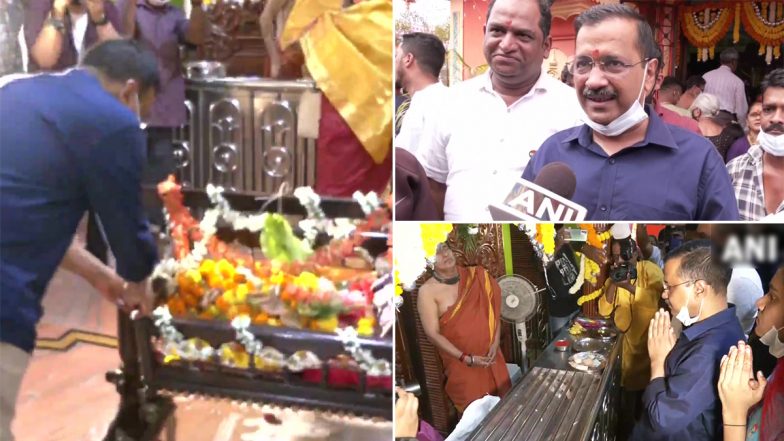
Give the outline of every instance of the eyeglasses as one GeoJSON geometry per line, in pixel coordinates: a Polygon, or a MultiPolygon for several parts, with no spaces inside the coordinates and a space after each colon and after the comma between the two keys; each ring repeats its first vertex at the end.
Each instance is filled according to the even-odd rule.
{"type": "Polygon", "coordinates": [[[669,291],[676,287],[686,284],[693,283],[697,280],[689,280],[691,281],[686,281],[681,283],[670,286],[666,285],[668,284],[663,284],[663,291],[669,291]]]}
{"type": "Polygon", "coordinates": [[[646,58],[636,63],[631,64],[627,64],[615,58],[604,58],[596,61],[588,57],[583,57],[575,60],[570,66],[570,70],[572,74],[581,76],[588,75],[592,70],[595,65],[598,65],[601,71],[607,74],[616,75],[623,74],[630,68],[639,64],[648,62],[652,58],[646,58]]]}

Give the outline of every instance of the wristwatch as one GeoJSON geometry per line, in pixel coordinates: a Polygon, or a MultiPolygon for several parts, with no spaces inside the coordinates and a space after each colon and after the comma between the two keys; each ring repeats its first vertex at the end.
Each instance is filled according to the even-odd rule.
{"type": "Polygon", "coordinates": [[[50,15],[47,19],[45,24],[53,27],[59,32],[64,35],[65,35],[66,31],[65,23],[62,19],[56,18],[50,15]]]}
{"type": "Polygon", "coordinates": [[[97,20],[93,20],[90,16],[90,20],[95,27],[106,25],[109,22],[108,17],[104,13],[101,18],[97,20]]]}

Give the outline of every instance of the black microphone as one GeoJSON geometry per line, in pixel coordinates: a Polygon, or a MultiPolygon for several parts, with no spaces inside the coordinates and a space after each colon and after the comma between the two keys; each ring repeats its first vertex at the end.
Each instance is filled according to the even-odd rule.
{"type": "Polygon", "coordinates": [[[560,162],[554,162],[546,165],[541,169],[533,182],[521,178],[516,181],[511,190],[501,203],[491,204],[489,208],[493,219],[497,221],[538,221],[571,222],[584,220],[587,214],[586,208],[570,200],[576,189],[576,176],[567,164],[560,162]]]}
{"type": "Polygon", "coordinates": [[[571,199],[575,192],[576,188],[576,177],[574,173],[567,164],[560,162],[552,162],[544,166],[540,171],[533,182],[538,185],[553,192],[554,193],[567,199],[571,199]]]}

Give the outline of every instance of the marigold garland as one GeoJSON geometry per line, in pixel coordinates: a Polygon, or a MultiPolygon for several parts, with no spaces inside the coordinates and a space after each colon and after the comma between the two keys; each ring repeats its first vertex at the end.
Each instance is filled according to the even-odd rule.
{"type": "Polygon", "coordinates": [[[603,232],[605,233],[598,234],[593,224],[580,224],[580,228],[585,230],[588,232],[587,243],[595,248],[599,249],[603,249],[605,243],[611,236],[609,231],[603,232]]]}
{"type": "Polygon", "coordinates": [[[593,300],[599,297],[603,292],[603,287],[597,289],[591,293],[586,295],[581,296],[577,301],[578,306],[582,306],[585,303],[593,300]]]}
{"type": "MultiPolygon", "coordinates": [[[[736,15],[729,7],[720,7],[692,6],[683,9],[681,24],[683,32],[689,42],[698,49],[698,61],[703,61],[700,49],[713,49],[718,42],[725,36],[733,22],[736,15]],[[709,14],[714,11],[718,16],[713,22],[706,24],[699,22],[697,14],[702,13],[709,14]]],[[[711,50],[711,59],[713,56],[713,51],[711,50]]]]}
{"type": "Polygon", "coordinates": [[[537,240],[542,244],[544,253],[549,257],[551,257],[555,250],[555,231],[554,224],[537,224],[537,240]]]}
{"type": "Polygon", "coordinates": [[[715,58],[715,46],[727,34],[732,26],[732,39],[735,44],[740,40],[740,34],[741,24],[748,35],[760,44],[759,55],[765,57],[769,64],[774,56],[777,60],[781,55],[781,46],[784,42],[784,2],[778,1],[773,2],[745,1],[743,2],[717,2],[706,5],[696,5],[683,8],[680,21],[682,30],[687,39],[697,49],[697,61],[704,61],[715,58]],[[707,13],[709,17],[707,23],[700,19],[700,15],[707,13]],[[775,11],[773,18],[769,18],[771,9],[775,11]],[[710,19],[710,13],[716,14],[714,18],[710,19]]]}
{"type": "MultiPolygon", "coordinates": [[[[784,41],[784,22],[772,23],[767,23],[767,19],[759,14],[763,14],[758,8],[757,4],[753,3],[744,3],[740,17],[743,22],[745,31],[756,41],[760,44],[760,49],[758,53],[761,57],[767,55],[766,60],[768,64],[772,61],[771,56],[777,59],[781,56],[781,46],[784,41]]],[[[784,4],[780,3],[773,3],[773,7],[777,8],[777,17],[784,9],[784,4]]],[[[770,6],[764,3],[762,8],[766,9],[770,6]]]]}

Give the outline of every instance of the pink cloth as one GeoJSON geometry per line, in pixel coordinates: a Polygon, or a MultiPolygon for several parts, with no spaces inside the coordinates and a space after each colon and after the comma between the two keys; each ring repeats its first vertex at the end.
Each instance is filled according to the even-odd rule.
{"type": "Polygon", "coordinates": [[[444,441],[443,436],[434,428],[425,421],[420,421],[419,431],[416,437],[418,441],[444,441]]]}

